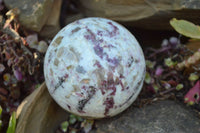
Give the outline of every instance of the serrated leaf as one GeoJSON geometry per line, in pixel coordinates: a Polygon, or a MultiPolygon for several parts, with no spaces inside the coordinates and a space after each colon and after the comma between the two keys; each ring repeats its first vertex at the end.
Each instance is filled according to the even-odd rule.
{"type": "Polygon", "coordinates": [[[196,39],[200,39],[200,26],[194,24],[188,21],[184,20],[177,20],[176,18],[172,18],[174,19],[170,20],[170,23],[173,28],[179,33],[185,36],[196,39]]]}
{"type": "Polygon", "coordinates": [[[8,128],[6,133],[15,133],[16,123],[16,112],[13,112],[10,118],[8,128]]]}

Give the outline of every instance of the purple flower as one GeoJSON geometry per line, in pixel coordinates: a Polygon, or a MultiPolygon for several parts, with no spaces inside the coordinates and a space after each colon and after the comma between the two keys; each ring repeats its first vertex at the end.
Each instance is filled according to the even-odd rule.
{"type": "Polygon", "coordinates": [[[18,81],[21,81],[23,78],[22,72],[20,71],[18,67],[15,66],[13,70],[15,76],[18,81]]]}
{"type": "Polygon", "coordinates": [[[174,37],[170,37],[169,41],[172,46],[176,47],[179,43],[180,42],[178,38],[174,37]]]}
{"type": "Polygon", "coordinates": [[[163,68],[161,67],[157,67],[155,73],[156,76],[158,76],[162,75],[163,71],[163,68]]]}

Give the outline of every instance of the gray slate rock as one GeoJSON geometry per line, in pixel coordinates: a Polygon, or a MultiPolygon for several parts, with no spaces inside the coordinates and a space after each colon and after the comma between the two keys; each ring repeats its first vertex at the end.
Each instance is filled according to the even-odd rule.
{"type": "Polygon", "coordinates": [[[92,133],[199,133],[200,131],[200,120],[198,116],[191,110],[180,104],[176,102],[167,100],[168,101],[163,101],[155,103],[151,105],[149,105],[143,108],[134,108],[133,106],[121,114],[115,117],[107,119],[104,119],[96,121],[97,129],[92,131],[92,133]]]}
{"type": "Polygon", "coordinates": [[[5,5],[10,9],[14,8],[18,8],[20,10],[19,19],[20,23],[26,28],[34,31],[39,32],[42,28],[46,22],[48,17],[51,12],[52,7],[53,5],[53,1],[55,0],[16,0],[4,0],[5,5]]]}

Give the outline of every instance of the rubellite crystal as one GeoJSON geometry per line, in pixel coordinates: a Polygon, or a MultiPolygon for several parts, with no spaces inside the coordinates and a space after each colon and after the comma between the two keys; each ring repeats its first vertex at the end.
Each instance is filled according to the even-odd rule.
{"type": "Polygon", "coordinates": [[[93,118],[100,118],[113,116],[125,110],[137,97],[142,87],[145,74],[145,61],[141,47],[133,35],[125,28],[116,22],[102,18],[86,18],[84,19],[78,20],[66,26],[55,36],[47,50],[44,63],[44,71],[46,84],[51,95],[60,106],[66,110],[77,115],[93,118]]]}

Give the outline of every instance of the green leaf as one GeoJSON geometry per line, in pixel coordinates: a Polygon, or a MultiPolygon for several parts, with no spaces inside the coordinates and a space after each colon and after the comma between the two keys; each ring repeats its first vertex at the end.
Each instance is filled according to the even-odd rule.
{"type": "Polygon", "coordinates": [[[159,88],[156,84],[152,84],[154,85],[152,86],[155,92],[158,92],[159,88]]]}
{"type": "Polygon", "coordinates": [[[177,62],[172,61],[171,58],[165,58],[165,60],[164,61],[166,66],[171,67],[175,66],[177,63],[177,62]]]}
{"type": "Polygon", "coordinates": [[[200,26],[194,24],[188,21],[184,20],[177,20],[176,18],[172,18],[174,19],[170,20],[170,23],[173,28],[179,33],[185,36],[195,39],[200,39],[200,26]]]}
{"type": "Polygon", "coordinates": [[[2,111],[3,111],[1,105],[0,107],[0,117],[1,119],[2,111]]]}
{"type": "Polygon", "coordinates": [[[71,124],[71,125],[75,123],[77,120],[75,115],[71,114],[69,120],[69,124],[71,124]]]}
{"type": "Polygon", "coordinates": [[[6,133],[15,133],[16,123],[16,112],[13,112],[10,118],[8,128],[6,133]]]}
{"type": "Polygon", "coordinates": [[[145,77],[144,81],[145,79],[145,83],[150,84],[152,79],[151,78],[150,74],[147,72],[146,71],[145,77]]]}
{"type": "Polygon", "coordinates": [[[61,128],[63,132],[66,132],[68,128],[69,124],[69,122],[68,121],[64,121],[61,125],[61,128]]]}
{"type": "Polygon", "coordinates": [[[152,69],[152,67],[153,69],[156,63],[149,60],[144,61],[146,62],[146,65],[147,67],[152,69]]]}
{"type": "Polygon", "coordinates": [[[176,87],[177,92],[178,91],[180,90],[185,86],[183,84],[178,84],[176,87]]]}
{"type": "Polygon", "coordinates": [[[76,116],[76,119],[80,122],[84,120],[82,117],[78,116],[76,116]]]}
{"type": "Polygon", "coordinates": [[[193,73],[191,73],[188,79],[191,81],[195,81],[199,79],[199,76],[197,74],[193,73]]]}

